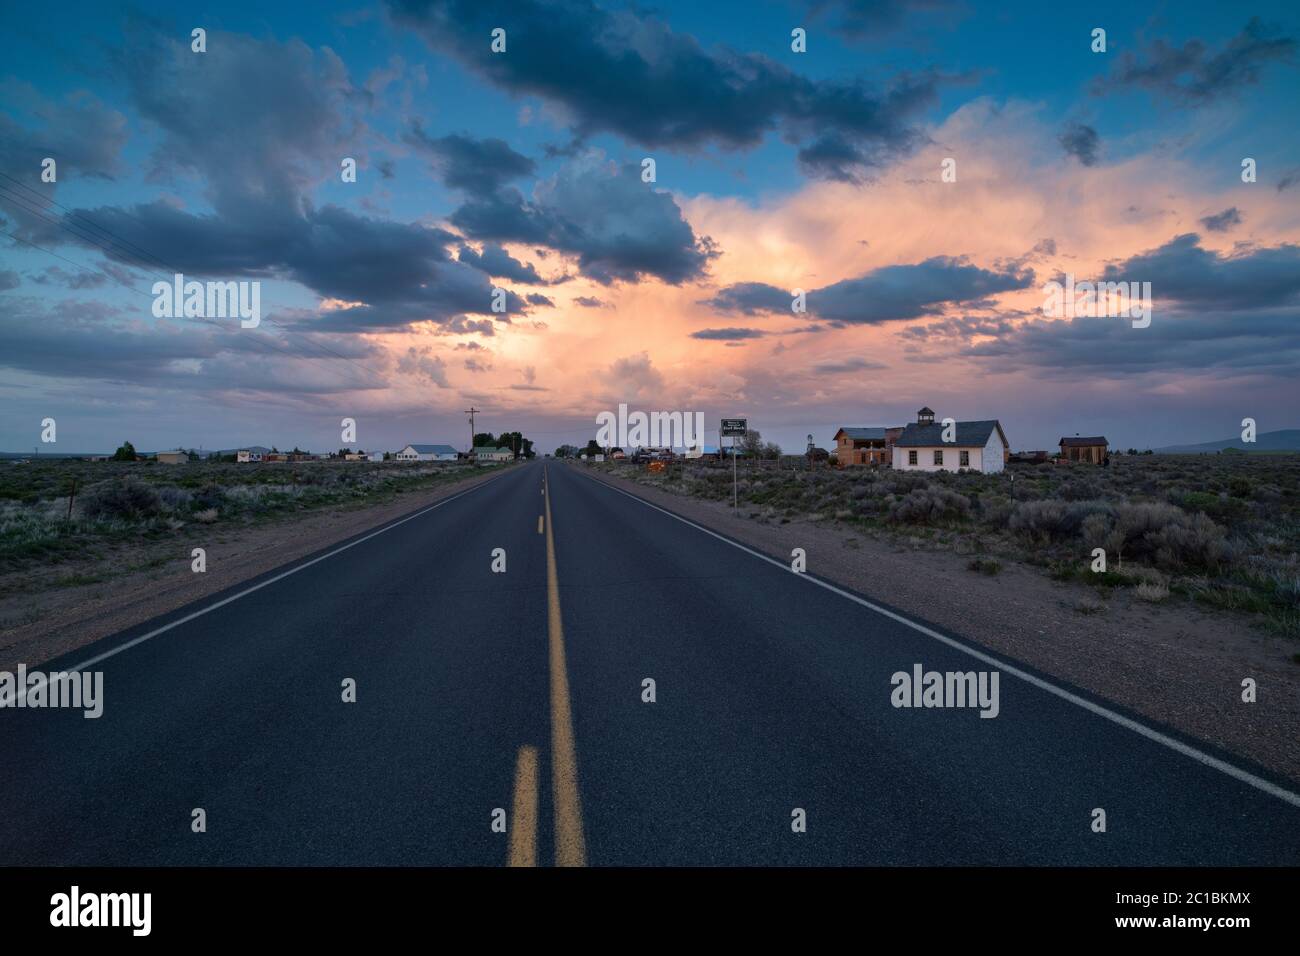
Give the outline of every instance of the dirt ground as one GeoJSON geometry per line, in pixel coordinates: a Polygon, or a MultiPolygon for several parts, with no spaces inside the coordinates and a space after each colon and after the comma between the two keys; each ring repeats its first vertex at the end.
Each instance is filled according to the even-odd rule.
{"type": "Polygon", "coordinates": [[[678,495],[593,471],[588,474],[788,563],[793,547],[806,549],[809,572],[1036,669],[1300,783],[1300,667],[1291,659],[1298,649],[1294,640],[1250,626],[1244,618],[1203,609],[1176,595],[1160,605],[1138,600],[1128,588],[1116,589],[1099,611],[1083,614],[1076,604],[1098,605],[1097,591],[1080,584],[1055,582],[1033,567],[1004,562],[1001,573],[989,576],[967,569],[968,557],[946,551],[906,548],[869,537],[829,521],[777,523],[751,518],[744,507],[736,517],[728,504],[678,495]],[[1249,677],[1257,682],[1257,702],[1242,702],[1242,680],[1249,677]]]}
{"type": "Polygon", "coordinates": [[[176,574],[177,566],[190,570],[192,542],[155,542],[114,549],[111,574],[101,565],[33,569],[0,575],[0,670],[11,670],[20,661],[31,667],[299,559],[457,493],[501,473],[495,470],[429,489],[406,493],[386,503],[351,509],[322,510],[264,525],[215,531],[200,544],[206,551],[207,572],[176,574]],[[71,574],[103,579],[92,583],[53,587],[44,578],[62,578],[71,574]]]}

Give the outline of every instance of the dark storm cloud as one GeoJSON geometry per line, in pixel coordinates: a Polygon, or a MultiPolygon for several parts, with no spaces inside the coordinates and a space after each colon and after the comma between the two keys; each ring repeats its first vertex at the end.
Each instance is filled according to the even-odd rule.
{"type": "Polygon", "coordinates": [[[1208,230],[1215,232],[1228,232],[1234,227],[1241,224],[1243,220],[1239,210],[1235,206],[1224,210],[1220,213],[1204,217],[1198,221],[1208,230]]]}
{"type": "Polygon", "coordinates": [[[1176,237],[1165,245],[1105,268],[1105,281],[1150,281],[1156,303],[1171,301],[1184,305],[1208,308],[1261,309],[1289,305],[1300,301],[1300,245],[1285,244],[1274,247],[1252,249],[1241,254],[1226,256],[1200,247],[1198,235],[1190,233],[1176,237]]]}
{"type": "Polygon", "coordinates": [[[1099,137],[1095,129],[1082,123],[1075,122],[1069,124],[1060,135],[1058,140],[1067,154],[1075,157],[1082,165],[1090,167],[1096,165],[1100,146],[1099,137]]]}
{"type": "Polygon", "coordinates": [[[120,153],[128,138],[125,117],[86,91],[73,92],[59,100],[48,99],[30,85],[13,80],[0,82],[0,101],[6,105],[0,115],[0,169],[33,187],[40,186],[41,162],[47,157],[56,159],[60,180],[71,174],[112,180],[120,170],[120,153]]]}
{"type": "Polygon", "coordinates": [[[472,239],[537,243],[576,257],[581,275],[607,285],[615,281],[637,282],[651,276],[673,285],[701,277],[710,259],[716,254],[707,238],[697,237],[670,194],[656,190],[641,181],[639,165],[629,164],[620,169],[590,153],[562,168],[555,176],[538,184],[530,201],[512,187],[506,187],[491,196],[471,199],[452,214],[451,222],[472,239]]]}
{"type": "Polygon", "coordinates": [[[702,340],[731,341],[754,339],[763,337],[768,333],[758,329],[738,327],[729,327],[725,328],[711,328],[699,330],[689,334],[691,338],[702,340]]]}
{"type": "Polygon", "coordinates": [[[305,349],[318,357],[321,353],[297,338],[292,342],[267,327],[252,335],[236,327],[182,320],[145,325],[136,321],[149,310],[145,301],[138,312],[92,302],[65,300],[50,305],[30,297],[12,297],[5,302],[6,322],[0,322],[0,366],[64,379],[81,378],[143,386],[182,388],[190,392],[222,391],[234,388],[267,388],[277,391],[323,393],[384,386],[376,376],[343,359],[371,358],[377,351],[367,343],[333,342],[331,347],[335,355],[310,363],[302,362],[296,350],[305,349]]]}
{"type": "MultiPolygon", "coordinates": [[[[366,305],[322,314],[319,327],[337,331],[389,329],[411,321],[445,322],[465,313],[490,314],[492,283],[475,265],[452,260],[447,247],[461,241],[447,230],[363,216],[331,204],[317,208],[307,197],[321,175],[338,176],[338,156],[355,155],[365,127],[351,107],[358,97],[340,60],[329,50],[316,51],[297,41],[280,43],[211,32],[203,69],[196,70],[188,45],[155,36],[143,37],[137,54],[119,63],[141,118],[157,129],[159,145],[153,157],[155,178],[198,176],[214,212],[198,214],[161,200],[128,208],[114,206],[72,211],[63,221],[70,225],[93,223],[76,241],[102,248],[108,258],[137,267],[152,281],[177,271],[198,277],[228,278],[240,276],[292,279],[325,297],[366,305]]],[[[510,313],[526,312],[524,300],[511,291],[506,300],[510,313]]],[[[299,320],[295,324],[317,327],[312,320],[299,320]]],[[[520,263],[519,278],[528,276],[520,263]]]]}
{"type": "Polygon", "coordinates": [[[546,280],[537,273],[535,267],[512,257],[504,248],[496,243],[484,243],[481,253],[463,244],[459,249],[458,260],[480,270],[489,276],[500,277],[527,284],[547,284],[546,280]]]}
{"type": "Polygon", "coordinates": [[[815,18],[826,20],[837,33],[853,38],[880,34],[900,27],[910,14],[916,13],[925,18],[927,23],[937,18],[950,23],[959,9],[954,0],[814,0],[809,5],[810,14],[815,18]]]}
{"type": "Polygon", "coordinates": [[[758,145],[768,133],[777,132],[793,144],[816,138],[803,161],[808,171],[843,178],[854,163],[875,163],[912,147],[924,138],[913,125],[917,114],[936,99],[936,76],[903,77],[895,86],[880,92],[861,83],[806,79],[766,56],[723,49],[704,49],[694,37],[674,31],[661,21],[629,10],[604,10],[588,0],[516,0],[500,4],[469,0],[389,0],[388,7],[397,26],[417,32],[434,49],[453,57],[500,88],[518,95],[535,95],[562,106],[572,119],[573,131],[579,138],[606,131],[650,147],[746,149],[758,145]],[[493,28],[507,24],[507,54],[492,54],[487,40],[493,28]]]}
{"type": "Polygon", "coordinates": [[[768,313],[777,313],[791,310],[792,296],[789,292],[764,283],[756,282],[743,282],[724,287],[713,297],[701,303],[725,312],[753,315],[768,313]]]}
{"type": "Polygon", "coordinates": [[[1110,74],[1094,83],[1094,92],[1099,94],[1130,87],[1138,87],[1190,105],[1207,103],[1221,96],[1258,83],[1263,67],[1270,62],[1293,62],[1297,40],[1263,24],[1257,17],[1251,19],[1240,33],[1228,41],[1218,53],[1212,53],[1203,41],[1193,38],[1180,47],[1173,46],[1161,39],[1152,40],[1139,54],[1128,51],[1121,54],[1110,74]]]}
{"type": "MultiPolygon", "coordinates": [[[[1034,281],[1034,271],[1011,269],[1001,271],[984,269],[952,257],[934,257],[920,263],[882,267],[858,278],[841,281],[806,293],[807,312],[812,318],[847,324],[871,324],[916,318],[939,311],[944,305],[974,302],[1005,292],[1029,287],[1034,281]]],[[[721,309],[756,314],[760,312],[785,313],[790,309],[790,296],[781,290],[759,283],[745,283],[725,288],[707,303],[721,309]]]]}
{"type": "Polygon", "coordinates": [[[1273,371],[1289,373],[1300,363],[1300,312],[1291,310],[1242,313],[1213,311],[1193,314],[1161,314],[1158,309],[1150,326],[1135,330],[1127,319],[1077,317],[1063,321],[1032,320],[993,340],[972,345],[959,352],[996,371],[1016,371],[1030,366],[1043,369],[1054,375],[1085,372],[1113,377],[1163,370],[1178,372],[1217,368],[1260,372],[1273,371]]]}
{"type": "Polygon", "coordinates": [[[511,180],[532,175],[536,165],[534,161],[513,150],[505,141],[495,138],[476,139],[470,136],[454,134],[436,138],[428,137],[419,122],[415,121],[402,140],[433,157],[446,185],[476,195],[491,194],[511,180]]]}

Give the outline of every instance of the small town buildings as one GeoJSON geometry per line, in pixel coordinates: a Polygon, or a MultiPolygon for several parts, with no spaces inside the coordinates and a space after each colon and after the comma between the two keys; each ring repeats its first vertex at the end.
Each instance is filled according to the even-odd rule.
{"type": "Polygon", "coordinates": [[[1003,471],[1009,455],[1009,444],[998,420],[954,422],[950,441],[944,441],[945,425],[934,421],[934,412],[927,407],[918,412],[918,422],[906,426],[893,447],[893,469],[907,471],[957,471],[962,469],[990,473],[1003,471]]]}
{"type": "Polygon", "coordinates": [[[892,449],[897,439],[904,431],[903,427],[846,427],[839,428],[834,438],[836,446],[835,453],[836,461],[840,466],[863,465],[889,465],[892,458],[892,449]]]}
{"type": "Polygon", "coordinates": [[[1073,462],[1083,462],[1099,464],[1103,463],[1107,457],[1108,442],[1106,438],[1101,436],[1091,437],[1080,437],[1076,435],[1074,438],[1064,437],[1060,439],[1060,454],[1063,459],[1073,462]]]}
{"type": "Polygon", "coordinates": [[[236,459],[237,463],[257,463],[263,461],[263,453],[259,451],[247,449],[241,449],[236,452],[236,459]]]}
{"type": "Polygon", "coordinates": [[[488,446],[475,446],[472,451],[473,458],[478,462],[506,462],[514,459],[514,451],[507,448],[495,448],[488,446]]]}
{"type": "Polygon", "coordinates": [[[189,462],[189,456],[187,452],[180,450],[174,450],[170,451],[157,452],[157,461],[162,464],[184,464],[189,462]]]}
{"type": "Polygon", "coordinates": [[[441,462],[457,460],[458,454],[453,446],[442,444],[408,444],[394,456],[397,461],[436,461],[441,462]]]}

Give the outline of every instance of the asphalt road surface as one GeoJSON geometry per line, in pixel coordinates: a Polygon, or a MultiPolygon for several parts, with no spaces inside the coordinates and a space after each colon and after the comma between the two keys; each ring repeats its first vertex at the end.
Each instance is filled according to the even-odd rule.
{"type": "Polygon", "coordinates": [[[1300,861],[1300,801],[1288,785],[1009,662],[971,655],[960,636],[916,627],[815,580],[816,554],[803,575],[588,477],[579,466],[536,462],[512,467],[461,495],[317,556],[34,668],[103,671],[104,711],[97,720],[73,710],[0,708],[0,862],[13,865],[346,864],[554,865],[841,864],[1293,865],[1300,861]],[[892,674],[925,671],[999,671],[998,716],[969,707],[895,708],[892,674]],[[505,550],[505,572],[493,571],[495,548],[505,550]],[[355,681],[356,702],[342,700],[348,679],[355,681]],[[205,831],[194,832],[195,809],[204,811],[205,831]],[[1097,809],[1105,812],[1105,832],[1094,832],[1097,809]]]}

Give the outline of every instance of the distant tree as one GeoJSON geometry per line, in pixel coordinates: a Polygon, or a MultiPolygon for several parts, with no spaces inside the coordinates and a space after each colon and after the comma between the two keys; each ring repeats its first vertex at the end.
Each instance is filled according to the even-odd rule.
{"type": "Polygon", "coordinates": [[[590,457],[600,454],[603,454],[603,449],[599,446],[594,438],[589,440],[586,447],[582,453],[590,457]]]}
{"type": "Polygon", "coordinates": [[[133,445],[129,441],[125,441],[116,451],[112,457],[113,461],[135,461],[138,457],[133,445]]]}
{"type": "Polygon", "coordinates": [[[497,447],[498,442],[495,436],[490,432],[478,433],[473,436],[473,445],[476,447],[497,447]]]}

